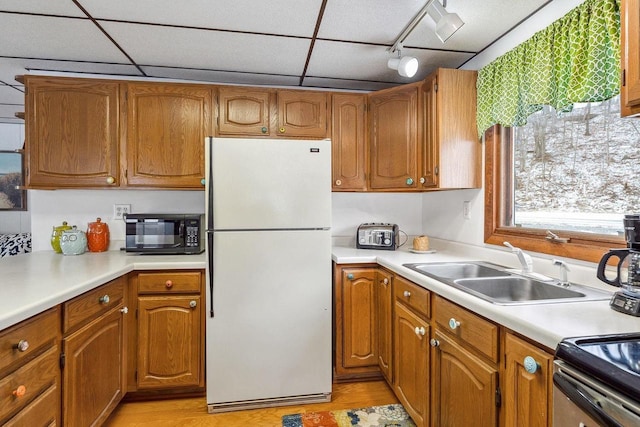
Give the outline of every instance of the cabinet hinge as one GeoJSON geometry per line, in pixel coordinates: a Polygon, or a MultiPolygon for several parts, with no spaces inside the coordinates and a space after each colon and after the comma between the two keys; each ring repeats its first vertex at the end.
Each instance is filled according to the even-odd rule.
{"type": "Polygon", "coordinates": [[[439,169],[437,165],[434,169],[434,174],[437,176],[439,173],[439,169]]]}
{"type": "Polygon", "coordinates": [[[135,317],[137,320],[138,316],[138,310],[136,307],[135,313],[135,317]]]}
{"type": "Polygon", "coordinates": [[[499,387],[496,388],[495,397],[496,407],[501,407],[501,391],[499,387]]]}
{"type": "Polygon", "coordinates": [[[622,87],[626,86],[626,69],[624,69],[622,70],[621,81],[621,85],[622,87]]]}
{"type": "Polygon", "coordinates": [[[438,90],[438,84],[436,84],[438,83],[434,84],[434,91],[437,92],[438,90]]]}
{"type": "Polygon", "coordinates": [[[59,359],[60,368],[63,369],[65,368],[66,358],[65,354],[63,351],[60,355],[60,361],[59,359]]]}
{"type": "Polygon", "coordinates": [[[134,373],[134,378],[137,383],[138,376],[138,372],[137,369],[134,373]]]}

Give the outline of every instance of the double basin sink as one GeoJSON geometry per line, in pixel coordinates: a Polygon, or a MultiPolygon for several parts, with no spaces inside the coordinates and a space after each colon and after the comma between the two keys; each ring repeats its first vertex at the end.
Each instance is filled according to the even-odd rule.
{"type": "Polygon", "coordinates": [[[438,280],[470,294],[495,304],[506,305],[607,300],[611,299],[611,294],[605,291],[575,284],[562,285],[556,280],[543,280],[514,273],[505,267],[486,262],[468,262],[413,263],[402,265],[424,275],[438,280]]]}

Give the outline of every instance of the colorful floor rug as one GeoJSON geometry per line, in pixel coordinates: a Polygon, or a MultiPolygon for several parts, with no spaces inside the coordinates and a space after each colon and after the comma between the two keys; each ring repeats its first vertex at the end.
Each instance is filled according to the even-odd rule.
{"type": "Polygon", "coordinates": [[[347,410],[312,412],[298,414],[286,415],[282,417],[282,427],[351,427],[355,426],[360,427],[415,427],[415,425],[403,407],[399,404],[386,405],[347,410]]]}

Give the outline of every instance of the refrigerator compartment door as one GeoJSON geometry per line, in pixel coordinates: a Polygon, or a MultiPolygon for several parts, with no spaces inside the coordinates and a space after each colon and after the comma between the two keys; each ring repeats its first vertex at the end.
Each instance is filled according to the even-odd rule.
{"type": "Polygon", "coordinates": [[[296,231],[214,232],[214,282],[213,295],[215,318],[207,317],[207,393],[208,403],[242,402],[296,396],[330,393],[332,377],[331,346],[331,303],[332,299],[330,245],[330,231],[296,231]]]}
{"type": "Polygon", "coordinates": [[[211,176],[208,184],[212,186],[214,230],[262,229],[329,228],[331,221],[331,149],[329,140],[287,140],[220,138],[209,139],[210,146],[211,176]]]}

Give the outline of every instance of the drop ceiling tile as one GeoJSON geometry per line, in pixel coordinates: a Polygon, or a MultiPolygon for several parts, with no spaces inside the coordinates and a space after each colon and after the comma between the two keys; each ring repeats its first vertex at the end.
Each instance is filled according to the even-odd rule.
{"type": "Polygon", "coordinates": [[[374,43],[379,43],[391,45],[397,37],[420,9],[426,4],[426,0],[330,0],[327,4],[318,35],[319,38],[374,43]]]}
{"type": "Polygon", "coordinates": [[[14,86],[0,85],[0,103],[5,105],[10,104],[15,106],[21,109],[18,111],[23,111],[24,107],[24,86],[14,86]]]}
{"type": "Polygon", "coordinates": [[[402,84],[422,80],[439,66],[449,68],[456,68],[472,56],[472,54],[413,49],[404,49],[402,54],[416,57],[420,64],[417,75],[412,78],[400,77],[396,70],[392,70],[387,67],[388,59],[394,57],[385,47],[370,45],[337,42],[317,41],[308,68],[307,76],[311,77],[362,80],[384,83],[402,84]]]}
{"type": "Polygon", "coordinates": [[[206,82],[225,84],[252,85],[279,86],[297,86],[299,83],[299,76],[289,76],[262,74],[235,72],[229,72],[210,70],[163,67],[150,67],[144,66],[143,69],[149,77],[206,82]]]}
{"type": "Polygon", "coordinates": [[[72,1],[31,0],[3,0],[0,3],[0,11],[9,11],[29,13],[48,14],[66,16],[70,16],[87,17],[72,1]]]}
{"type": "Polygon", "coordinates": [[[103,26],[139,65],[196,68],[220,71],[233,71],[290,75],[300,75],[304,67],[310,43],[309,39],[234,33],[215,31],[109,22],[102,22],[103,26]]]}
{"type": "Polygon", "coordinates": [[[162,0],[80,0],[80,2],[94,18],[198,27],[203,28],[233,30],[238,31],[311,37],[314,31],[322,0],[276,0],[266,1],[244,0],[192,0],[188,1],[162,0]]]}
{"type": "Polygon", "coordinates": [[[86,19],[47,17],[24,15],[0,14],[0,56],[8,56],[47,59],[59,59],[121,63],[128,63],[127,59],[98,29],[90,20],[86,19]]]}

